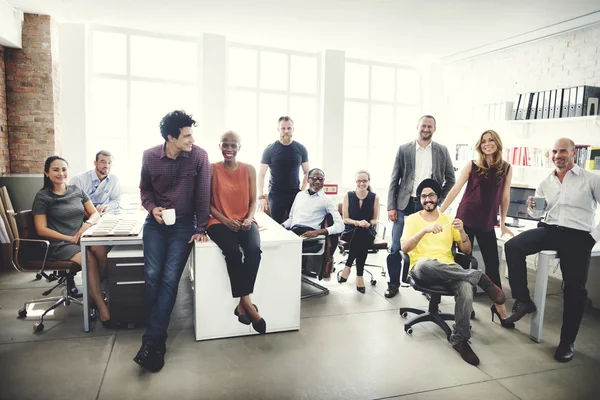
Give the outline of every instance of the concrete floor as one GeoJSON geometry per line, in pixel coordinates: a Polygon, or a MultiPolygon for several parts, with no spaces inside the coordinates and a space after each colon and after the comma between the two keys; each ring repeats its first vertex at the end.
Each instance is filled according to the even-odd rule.
{"type": "MultiPolygon", "coordinates": [[[[559,336],[562,314],[562,297],[559,281],[552,278],[549,283],[543,342],[538,344],[529,339],[530,317],[525,317],[512,331],[501,328],[498,322],[492,323],[489,309],[490,301],[483,295],[476,295],[476,318],[472,323],[472,347],[482,361],[478,367],[469,366],[451,347],[440,328],[430,323],[418,325],[410,336],[403,332],[404,319],[397,313],[400,306],[427,307],[426,299],[412,288],[403,288],[395,299],[384,298],[387,278],[376,276],[379,282],[363,295],[356,291],[354,275],[343,286],[333,280],[326,284],[331,290],[329,296],[302,300],[301,331],[200,342],[194,342],[192,315],[192,293],[188,276],[182,279],[177,303],[171,320],[165,368],[157,374],[146,373],[131,360],[140,346],[142,330],[109,330],[94,322],[90,333],[83,333],[80,306],[61,307],[45,321],[43,333],[32,333],[33,316],[21,321],[15,316],[23,301],[39,297],[49,284],[44,281],[32,281],[33,276],[5,270],[0,275],[0,399],[383,399],[423,400],[428,399],[596,399],[600,390],[600,311],[588,307],[579,333],[574,361],[566,364],[555,362],[553,355],[559,336]]],[[[453,298],[443,298],[442,311],[453,312],[453,298]]],[[[369,256],[369,262],[384,263],[385,253],[369,256]]],[[[534,287],[534,273],[530,277],[530,288],[534,287]]]]}

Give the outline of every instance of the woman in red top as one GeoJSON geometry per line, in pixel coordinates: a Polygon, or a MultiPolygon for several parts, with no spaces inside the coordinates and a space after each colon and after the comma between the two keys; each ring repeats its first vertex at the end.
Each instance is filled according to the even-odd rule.
{"type": "MultiPolygon", "coordinates": [[[[463,221],[465,231],[472,243],[476,236],[485,265],[485,272],[497,286],[501,287],[496,236],[494,228],[496,224],[499,207],[501,235],[515,236],[506,226],[505,221],[510,199],[510,188],[512,176],[512,170],[509,164],[502,159],[502,143],[498,134],[493,129],[483,132],[476,145],[478,158],[465,166],[455,184],[448,194],[439,211],[444,212],[453,201],[466,182],[467,185],[455,217],[463,221]]],[[[502,321],[507,316],[505,305],[491,304],[492,321],[497,314],[501,319],[501,325],[505,328],[514,328],[514,323],[502,321]]]]}
{"type": "Polygon", "coordinates": [[[241,299],[233,313],[238,317],[238,321],[246,325],[252,325],[255,330],[262,334],[266,333],[266,321],[259,315],[257,306],[251,303],[250,295],[253,291],[256,278],[261,258],[260,236],[257,224],[253,220],[256,203],[256,172],[254,166],[236,161],[236,156],[241,147],[241,141],[239,135],[231,130],[223,134],[219,144],[224,160],[212,165],[211,193],[211,218],[208,224],[207,232],[210,237],[221,249],[225,257],[233,297],[241,299]],[[240,249],[240,245],[243,250],[243,259],[240,249]]]}

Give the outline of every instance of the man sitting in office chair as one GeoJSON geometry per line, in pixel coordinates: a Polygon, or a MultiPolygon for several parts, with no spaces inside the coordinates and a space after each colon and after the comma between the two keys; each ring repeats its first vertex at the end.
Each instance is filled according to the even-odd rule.
{"type": "Polygon", "coordinates": [[[472,308],[473,290],[476,285],[480,286],[497,305],[505,303],[505,297],[501,289],[492,282],[487,275],[476,269],[467,270],[455,263],[452,253],[453,241],[457,244],[460,251],[466,254],[470,254],[472,249],[469,239],[464,230],[462,221],[451,217],[438,211],[438,202],[442,189],[439,183],[432,179],[425,179],[419,185],[416,192],[417,196],[420,200],[423,210],[406,217],[404,229],[401,241],[401,248],[403,252],[408,254],[410,258],[410,275],[424,285],[445,283],[455,294],[456,303],[454,333],[449,337],[453,347],[467,363],[478,366],[479,360],[468,343],[470,336],[470,319],[472,308]]]}
{"type": "MultiPolygon", "coordinates": [[[[323,186],[325,175],[323,171],[317,168],[309,170],[308,178],[309,188],[306,190],[298,192],[293,203],[288,219],[282,223],[282,226],[303,238],[313,238],[320,235],[333,235],[340,234],[344,228],[344,224],[337,208],[333,201],[321,190],[323,186]],[[328,214],[332,217],[332,224],[325,228],[321,228],[322,223],[328,214]]],[[[318,271],[305,271],[312,275],[316,275],[318,271]]],[[[331,254],[326,254],[326,258],[331,258],[331,254]]],[[[327,273],[324,277],[328,277],[327,273]]]]}

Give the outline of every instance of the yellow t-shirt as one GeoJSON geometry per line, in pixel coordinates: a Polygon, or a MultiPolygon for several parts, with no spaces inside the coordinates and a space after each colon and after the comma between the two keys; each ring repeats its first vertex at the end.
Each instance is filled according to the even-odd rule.
{"type": "Polygon", "coordinates": [[[428,258],[429,259],[436,259],[440,262],[446,264],[451,264],[455,263],[452,253],[452,248],[453,242],[460,242],[461,238],[460,233],[450,225],[445,226],[454,220],[454,217],[444,214],[440,214],[437,220],[433,222],[426,221],[421,215],[423,211],[412,214],[405,218],[403,233],[401,241],[409,240],[421,230],[429,225],[437,224],[443,227],[446,226],[439,234],[429,233],[425,234],[414,249],[408,253],[410,260],[410,265],[411,269],[420,259],[428,258]]]}

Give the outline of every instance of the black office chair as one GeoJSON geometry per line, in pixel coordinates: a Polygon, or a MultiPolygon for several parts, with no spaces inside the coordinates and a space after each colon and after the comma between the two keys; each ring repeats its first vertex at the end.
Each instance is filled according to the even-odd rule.
{"type": "MultiPolygon", "coordinates": [[[[412,334],[413,330],[412,326],[422,322],[433,322],[442,328],[449,340],[452,333],[451,329],[445,321],[455,319],[454,314],[439,312],[439,305],[441,301],[441,296],[454,296],[454,294],[447,286],[442,284],[430,285],[425,285],[407,273],[410,263],[409,256],[403,252],[399,252],[402,258],[402,279],[415,289],[429,296],[429,305],[427,311],[421,309],[408,307],[401,307],[399,310],[401,316],[405,318],[411,313],[417,314],[404,324],[404,331],[408,334],[412,334]]],[[[455,262],[460,265],[465,269],[477,269],[477,260],[471,255],[466,255],[457,251],[453,251],[455,262]]],[[[471,318],[475,317],[474,311],[472,311],[471,318]]]]}

